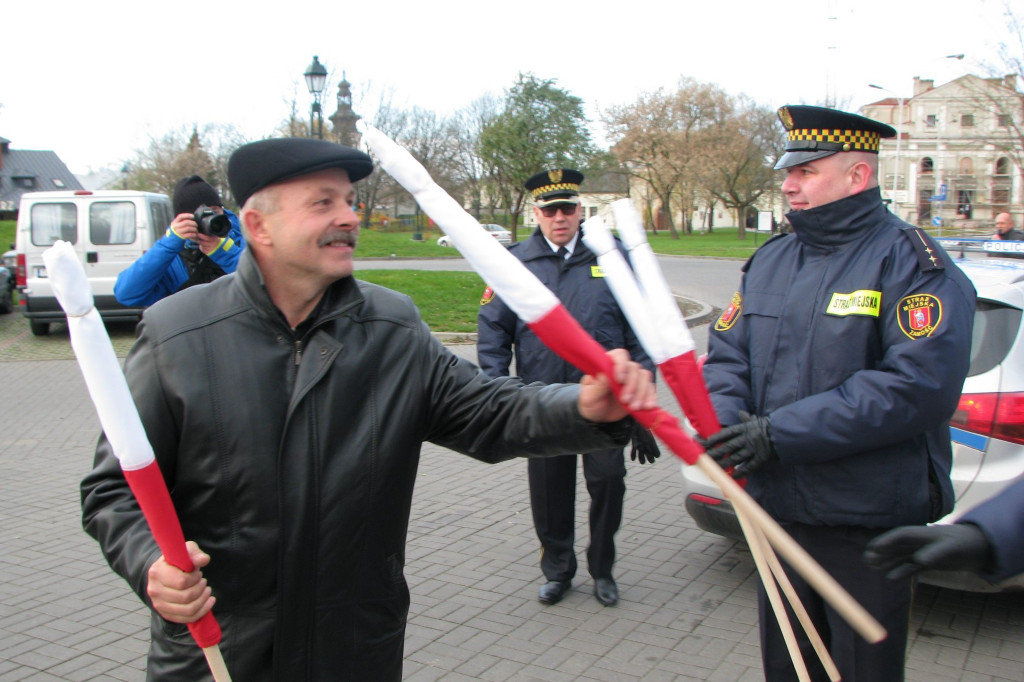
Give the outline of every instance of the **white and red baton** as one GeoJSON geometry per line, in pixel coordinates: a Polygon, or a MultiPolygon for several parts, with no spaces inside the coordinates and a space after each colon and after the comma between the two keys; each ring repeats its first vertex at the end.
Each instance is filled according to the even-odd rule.
{"type": "MultiPolygon", "coordinates": [[[[195,569],[186,548],[184,536],[164,479],[149,442],[120,365],[100,316],[95,308],[91,289],[79,258],[70,243],[58,241],[42,254],[57,299],[67,316],[71,343],[104,432],[165,560],[186,573],[195,569]]],[[[216,682],[231,682],[220,651],[221,629],[211,611],[196,622],[188,624],[192,636],[203,651],[216,682]]]]}
{"type": "MultiPolygon", "coordinates": [[[[372,126],[365,125],[363,138],[384,169],[412,194],[422,208],[451,239],[455,246],[487,283],[551,350],[587,374],[612,376],[612,365],[601,345],[590,336],[568,312],[554,294],[546,287],[517,259],[480,227],[479,223],[434,181],[420,163],[406,150],[372,126]]],[[[684,431],[674,416],[660,408],[630,411],[636,420],[653,431],[683,460],[694,464],[703,451],[684,431]]],[[[618,396],[622,388],[612,380],[613,389],[618,396]]]]}

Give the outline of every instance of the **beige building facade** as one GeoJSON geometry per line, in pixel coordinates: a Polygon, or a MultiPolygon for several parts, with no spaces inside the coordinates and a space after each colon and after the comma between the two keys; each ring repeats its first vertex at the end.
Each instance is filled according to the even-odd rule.
{"type": "Polygon", "coordinates": [[[907,98],[891,97],[863,106],[860,111],[862,115],[890,124],[898,131],[898,138],[882,140],[880,176],[883,197],[892,201],[892,210],[908,222],[924,226],[958,226],[967,231],[990,232],[996,213],[1010,211],[1019,227],[1024,209],[1024,183],[1021,170],[1022,150],[1021,124],[1024,119],[1021,93],[1014,77],[990,78],[966,75],[936,87],[933,80],[914,78],[912,97],[907,98]]]}

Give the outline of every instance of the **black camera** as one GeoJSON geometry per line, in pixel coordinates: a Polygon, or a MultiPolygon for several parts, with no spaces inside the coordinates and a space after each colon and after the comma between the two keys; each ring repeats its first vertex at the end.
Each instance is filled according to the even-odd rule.
{"type": "Polygon", "coordinates": [[[219,214],[207,205],[202,205],[197,208],[193,217],[198,227],[198,231],[203,234],[221,238],[225,237],[230,233],[231,225],[229,218],[225,215],[219,214]]]}

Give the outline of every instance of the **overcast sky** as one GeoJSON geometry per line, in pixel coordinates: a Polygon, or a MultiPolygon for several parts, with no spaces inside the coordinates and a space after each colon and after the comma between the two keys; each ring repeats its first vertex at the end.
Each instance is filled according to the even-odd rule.
{"type": "Polygon", "coordinates": [[[357,112],[364,113],[388,90],[396,104],[450,113],[486,93],[501,94],[522,71],[557,80],[557,85],[582,98],[592,119],[609,106],[632,103],[640,92],[674,88],[681,76],[716,83],[733,94],[744,93],[763,104],[824,103],[829,96],[851,109],[888,95],[866,86],[873,82],[909,98],[915,74],[942,83],[968,72],[987,74],[983,66],[999,63],[996,45],[1012,41],[1003,17],[1004,0],[945,3],[932,0],[795,0],[777,3],[755,0],[641,0],[570,3],[467,0],[335,2],[193,1],[54,0],[4,3],[3,67],[0,71],[0,134],[16,149],[53,149],[76,174],[121,165],[152,139],[192,125],[232,124],[251,140],[267,136],[287,117],[292,99],[307,116],[311,99],[301,76],[316,54],[331,73],[324,108],[327,117],[335,110],[336,85],[343,71],[353,86],[357,112]],[[967,55],[961,62],[944,58],[959,52],[967,55]]]}

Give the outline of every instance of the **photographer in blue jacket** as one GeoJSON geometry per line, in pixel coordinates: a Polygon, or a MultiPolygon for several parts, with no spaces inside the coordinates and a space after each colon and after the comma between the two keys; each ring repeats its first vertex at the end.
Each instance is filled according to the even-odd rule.
{"type": "Polygon", "coordinates": [[[209,282],[235,270],[244,246],[244,241],[237,216],[223,207],[223,202],[218,192],[200,176],[193,175],[182,179],[176,184],[172,200],[175,217],[162,238],[149,250],[118,276],[114,289],[115,296],[119,303],[128,306],[148,306],[173,293],[192,286],[209,282]]]}

